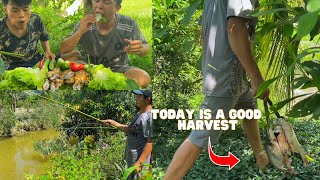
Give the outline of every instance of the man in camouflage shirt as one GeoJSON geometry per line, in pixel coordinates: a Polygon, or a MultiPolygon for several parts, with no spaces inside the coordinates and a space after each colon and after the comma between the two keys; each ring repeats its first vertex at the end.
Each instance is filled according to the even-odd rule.
{"type": "Polygon", "coordinates": [[[6,63],[8,69],[13,69],[16,67],[30,67],[36,64],[43,57],[37,50],[37,46],[39,39],[45,54],[45,58],[55,59],[55,55],[50,51],[49,40],[49,35],[44,26],[42,21],[38,15],[31,13],[30,5],[33,0],[3,0],[6,17],[0,20],[0,51],[22,54],[25,57],[21,58],[13,57],[5,55],[0,55],[6,63]]]}

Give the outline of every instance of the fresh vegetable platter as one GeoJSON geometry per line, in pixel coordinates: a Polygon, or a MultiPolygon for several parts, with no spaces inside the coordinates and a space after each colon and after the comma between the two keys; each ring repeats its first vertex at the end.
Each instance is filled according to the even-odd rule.
{"type": "MultiPolygon", "coordinates": [[[[97,90],[124,90],[141,89],[135,80],[125,78],[124,73],[118,73],[112,72],[110,68],[106,68],[101,64],[97,65],[91,64],[79,64],[75,62],[64,61],[64,60],[60,58],[57,60],[42,60],[36,64],[33,68],[29,68],[19,67],[12,70],[4,70],[4,67],[0,68],[0,78],[0,90],[31,90],[35,89],[42,90],[54,90],[71,88],[75,90],[79,90],[86,88],[97,90]]],[[[3,60],[0,60],[0,65],[4,66],[3,60]]]]}

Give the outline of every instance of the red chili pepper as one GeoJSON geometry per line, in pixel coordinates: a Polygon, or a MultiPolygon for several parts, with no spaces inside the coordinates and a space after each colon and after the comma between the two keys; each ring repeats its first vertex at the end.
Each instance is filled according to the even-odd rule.
{"type": "Polygon", "coordinates": [[[79,71],[84,69],[85,64],[77,64],[74,62],[70,62],[70,69],[73,71],[79,71]]]}
{"type": "Polygon", "coordinates": [[[39,64],[39,68],[42,69],[43,65],[45,60],[43,59],[41,59],[39,64]]]}

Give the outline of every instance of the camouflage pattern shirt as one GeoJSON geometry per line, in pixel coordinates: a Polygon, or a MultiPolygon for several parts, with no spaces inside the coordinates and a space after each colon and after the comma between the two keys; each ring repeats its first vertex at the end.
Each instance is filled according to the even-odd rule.
{"type": "Polygon", "coordinates": [[[24,58],[17,58],[9,56],[1,55],[2,59],[6,62],[7,69],[13,69],[17,67],[31,67],[35,65],[38,61],[42,59],[43,56],[39,54],[37,48],[39,39],[42,41],[49,41],[49,35],[45,28],[43,23],[40,17],[36,14],[32,14],[28,23],[27,28],[27,32],[20,38],[11,33],[6,23],[7,17],[0,19],[0,51],[10,52],[17,53],[25,55],[24,58]]]}

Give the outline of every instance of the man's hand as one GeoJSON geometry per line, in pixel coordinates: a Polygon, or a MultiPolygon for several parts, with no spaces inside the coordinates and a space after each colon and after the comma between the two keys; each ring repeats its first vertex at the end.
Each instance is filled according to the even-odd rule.
{"type": "Polygon", "coordinates": [[[143,165],[143,163],[138,160],[138,161],[135,162],[134,165],[135,166],[138,173],[141,172],[143,165]]]}
{"type": "Polygon", "coordinates": [[[93,14],[88,14],[90,15],[86,15],[83,19],[80,20],[80,24],[79,31],[83,33],[87,32],[91,27],[92,24],[96,23],[96,16],[93,14]]]}
{"type": "MultiPolygon", "coordinates": [[[[256,76],[257,77],[252,77],[251,82],[251,86],[253,93],[254,97],[256,95],[259,87],[264,81],[262,77],[256,76]]],[[[268,100],[269,94],[270,93],[269,89],[266,89],[258,98],[263,100],[266,101],[268,100]]]]}
{"type": "Polygon", "coordinates": [[[128,45],[124,48],[125,52],[129,53],[127,54],[131,54],[142,55],[143,53],[144,47],[141,40],[132,40],[124,39],[124,40],[128,45]]]}
{"type": "Polygon", "coordinates": [[[56,56],[55,57],[55,53],[54,55],[51,51],[49,51],[45,53],[45,59],[47,59],[54,60],[56,56]]]}
{"type": "Polygon", "coordinates": [[[104,120],[100,121],[107,125],[115,125],[115,122],[117,122],[111,119],[106,119],[108,120],[104,120]]]}

